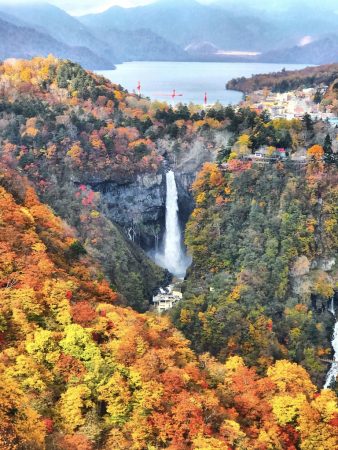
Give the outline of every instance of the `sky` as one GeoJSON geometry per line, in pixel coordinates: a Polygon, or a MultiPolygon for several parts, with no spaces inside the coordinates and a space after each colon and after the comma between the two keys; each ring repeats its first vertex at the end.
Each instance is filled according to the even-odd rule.
{"type": "MultiPolygon", "coordinates": [[[[97,13],[105,10],[112,6],[116,5],[128,8],[156,2],[156,0],[44,0],[63,9],[73,15],[82,15],[90,13],[97,13]]],[[[253,5],[261,7],[261,8],[278,9],[284,6],[295,5],[305,0],[217,0],[220,2],[239,5],[242,4],[253,5]]],[[[325,5],[333,5],[338,4],[338,0],[307,0],[307,5],[323,7],[325,5]]],[[[43,0],[0,0],[0,4],[11,4],[19,3],[28,4],[37,1],[45,1],[43,0]]],[[[217,1],[215,0],[196,0],[202,3],[207,4],[217,1]]]]}
{"type": "MultiPolygon", "coordinates": [[[[73,15],[82,15],[90,13],[95,13],[102,12],[106,10],[112,6],[117,6],[126,7],[126,8],[144,5],[156,2],[156,0],[0,0],[0,4],[27,4],[35,2],[47,2],[56,6],[64,10],[73,15]]],[[[205,4],[211,3],[215,0],[196,0],[205,4]]]]}
{"type": "MultiPolygon", "coordinates": [[[[91,13],[101,12],[107,9],[112,6],[116,5],[124,7],[133,7],[152,3],[156,0],[47,0],[45,1],[63,9],[69,13],[73,15],[81,15],[91,13]]],[[[0,0],[0,4],[29,4],[34,2],[38,3],[38,0],[0,0]]]]}

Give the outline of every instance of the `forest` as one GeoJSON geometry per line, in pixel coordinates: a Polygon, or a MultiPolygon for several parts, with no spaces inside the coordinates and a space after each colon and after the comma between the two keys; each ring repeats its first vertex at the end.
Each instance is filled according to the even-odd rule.
{"type": "Polygon", "coordinates": [[[225,174],[214,164],[210,163],[205,165],[193,186],[197,206],[187,226],[186,242],[193,257],[193,263],[186,285],[185,299],[175,312],[175,322],[191,340],[196,351],[208,351],[222,360],[234,354],[242,356],[247,364],[257,367],[262,374],[275,359],[286,358],[301,364],[306,368],[315,382],[320,386],[324,383],[327,366],[322,360],[329,357],[331,353],[330,338],[334,320],[327,307],[333,297],[338,279],[337,269],[328,270],[323,262],[332,260],[337,251],[337,226],[338,174],[335,165],[324,168],[322,161],[314,160],[305,168],[294,167],[286,168],[282,162],[275,167],[267,166],[252,166],[251,162],[238,163],[234,160],[225,174]]]}
{"type": "Polygon", "coordinates": [[[330,450],[336,447],[338,424],[337,388],[321,389],[331,354],[330,340],[334,320],[326,308],[337,287],[338,273],[331,261],[336,257],[338,244],[338,171],[330,133],[324,124],[313,124],[308,118],[292,121],[272,120],[265,114],[218,105],[206,111],[193,105],[173,107],[129,94],[125,89],[82,69],[78,64],[49,57],[23,61],[8,61],[0,64],[0,376],[0,448],[6,450],[111,450],[115,449],[156,450],[273,449],[330,450]],[[204,164],[192,187],[196,205],[186,229],[186,244],[194,260],[184,283],[184,298],[172,314],[159,316],[148,310],[151,294],[168,276],[109,219],[94,185],[109,178],[124,185],[142,174],[157,175],[165,159],[171,161],[197,142],[214,150],[218,160],[204,164]],[[291,155],[300,145],[307,148],[308,163],[301,167],[281,161],[261,166],[243,158],[262,145],[287,148],[291,155]],[[221,136],[231,136],[226,146],[221,136]]]}
{"type": "Polygon", "coordinates": [[[338,64],[326,64],[293,71],[283,69],[282,71],[269,74],[263,74],[255,75],[250,78],[241,77],[241,78],[230,80],[227,84],[227,89],[237,90],[247,94],[264,88],[268,88],[273,92],[278,92],[283,93],[288,91],[295,90],[302,88],[310,88],[322,85],[330,86],[338,77],[338,64]]]}

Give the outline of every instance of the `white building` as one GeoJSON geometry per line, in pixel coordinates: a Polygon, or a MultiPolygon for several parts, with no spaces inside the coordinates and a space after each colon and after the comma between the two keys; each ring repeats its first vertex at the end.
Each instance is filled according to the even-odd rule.
{"type": "Polygon", "coordinates": [[[160,293],[153,297],[153,301],[155,310],[159,313],[172,309],[182,298],[183,296],[181,292],[175,289],[175,288],[172,284],[165,289],[161,289],[160,293]]]}

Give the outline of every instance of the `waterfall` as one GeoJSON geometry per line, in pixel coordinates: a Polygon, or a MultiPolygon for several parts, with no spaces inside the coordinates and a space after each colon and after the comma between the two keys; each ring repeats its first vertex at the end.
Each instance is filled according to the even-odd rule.
{"type": "Polygon", "coordinates": [[[174,172],[170,170],[166,174],[166,207],[165,228],[164,243],[163,250],[155,255],[155,261],[161,266],[169,270],[171,273],[179,278],[184,278],[187,268],[190,264],[190,260],[186,254],[182,242],[182,235],[179,220],[178,194],[174,172]]]}
{"type": "MultiPolygon", "coordinates": [[[[338,375],[338,322],[337,320],[334,329],[332,341],[332,346],[334,351],[333,362],[329,371],[327,375],[324,387],[324,389],[328,389],[335,382],[338,375]]],[[[333,297],[330,305],[329,310],[333,315],[336,319],[336,315],[334,305],[334,297],[333,297]]]]}
{"type": "Polygon", "coordinates": [[[335,315],[334,300],[334,295],[331,300],[330,305],[328,308],[328,310],[334,317],[335,315]]]}

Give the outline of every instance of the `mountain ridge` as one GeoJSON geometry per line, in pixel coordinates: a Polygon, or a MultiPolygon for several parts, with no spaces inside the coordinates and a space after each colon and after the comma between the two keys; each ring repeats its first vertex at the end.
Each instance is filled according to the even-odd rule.
{"type": "Polygon", "coordinates": [[[6,59],[11,57],[18,58],[32,58],[38,54],[42,56],[47,56],[52,53],[61,58],[73,59],[75,61],[82,64],[88,68],[97,69],[104,67],[108,69],[115,67],[107,61],[91,52],[87,47],[71,47],[56,40],[50,36],[31,28],[23,26],[17,26],[4,20],[0,19],[0,59],[6,59]]]}

